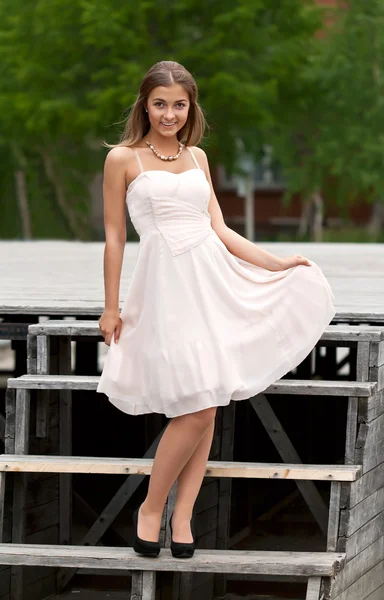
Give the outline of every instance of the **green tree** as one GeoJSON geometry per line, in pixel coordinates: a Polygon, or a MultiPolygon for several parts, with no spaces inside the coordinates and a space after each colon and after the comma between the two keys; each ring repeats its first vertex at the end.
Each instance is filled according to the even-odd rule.
{"type": "Polygon", "coordinates": [[[282,0],[272,9],[269,0],[212,0],[202,6],[201,0],[139,0],[135,3],[109,0],[0,0],[0,61],[4,76],[0,80],[0,141],[8,152],[13,180],[18,181],[19,217],[14,221],[23,224],[23,235],[41,235],[42,227],[38,225],[44,199],[44,211],[61,216],[59,228],[44,227],[51,233],[60,230],[62,234],[86,240],[92,235],[89,217],[89,185],[101,167],[105,152],[101,147],[102,140],[115,141],[122,127],[119,123],[134,100],[142,74],[157,60],[170,59],[183,63],[195,76],[201,89],[201,101],[212,127],[207,146],[213,165],[218,162],[233,170],[236,164],[236,140],[240,139],[248,152],[257,155],[279,116],[280,90],[294,80],[300,80],[303,64],[307,62],[307,48],[319,24],[318,16],[308,0],[282,0]]]}
{"type": "MultiPolygon", "coordinates": [[[[345,213],[353,203],[361,199],[376,200],[384,199],[384,180],[383,176],[384,138],[383,86],[384,80],[384,0],[352,0],[335,11],[331,24],[322,37],[314,39],[308,53],[308,61],[299,78],[287,91],[286,110],[272,133],[275,146],[284,165],[288,181],[289,196],[297,191],[310,200],[306,207],[312,208],[320,226],[323,209],[323,196],[330,203],[337,203],[345,213]]],[[[314,236],[321,239],[321,227],[314,227],[314,236]]],[[[274,106],[276,111],[280,110],[281,101],[274,106]]]]}

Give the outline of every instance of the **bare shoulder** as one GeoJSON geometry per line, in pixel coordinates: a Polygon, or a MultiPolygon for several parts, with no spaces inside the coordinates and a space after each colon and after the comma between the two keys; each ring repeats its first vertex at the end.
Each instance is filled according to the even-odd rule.
{"type": "Polygon", "coordinates": [[[197,146],[193,146],[195,147],[191,147],[191,149],[194,153],[199,162],[201,161],[202,164],[207,164],[208,162],[207,156],[204,150],[201,148],[197,146]]]}
{"type": "Polygon", "coordinates": [[[113,148],[108,152],[105,162],[105,165],[113,168],[126,167],[129,162],[133,159],[134,155],[132,148],[125,146],[117,146],[113,148]]]}

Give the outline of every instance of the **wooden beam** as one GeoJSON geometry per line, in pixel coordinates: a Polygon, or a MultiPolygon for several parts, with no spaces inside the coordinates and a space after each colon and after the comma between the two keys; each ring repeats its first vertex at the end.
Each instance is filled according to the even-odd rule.
{"type": "MultiPolygon", "coordinates": [[[[367,397],[372,395],[378,388],[376,381],[362,382],[351,381],[303,380],[296,379],[292,380],[283,378],[268,387],[263,393],[268,394],[310,395],[321,396],[335,396],[339,397],[352,396],[367,397]]],[[[7,384],[9,388],[36,389],[57,389],[96,390],[99,382],[100,377],[95,375],[23,375],[17,378],[9,378],[7,384]]]]}
{"type": "Polygon", "coordinates": [[[44,566],[75,568],[96,568],[147,571],[232,573],[259,574],[310,577],[334,577],[345,561],[345,554],[326,552],[292,552],[232,550],[197,550],[191,559],[183,560],[172,557],[169,549],[163,549],[156,560],[136,554],[132,548],[92,546],[29,544],[0,544],[0,564],[9,565],[44,566]]]}
{"type": "MultiPolygon", "coordinates": [[[[31,455],[24,456],[4,454],[0,455],[0,471],[15,472],[81,473],[98,474],[150,475],[154,459],[149,458],[149,450],[143,459],[120,458],[86,457],[31,455]]],[[[354,481],[359,478],[362,471],[361,465],[315,465],[284,463],[259,463],[207,461],[205,476],[209,477],[275,479],[313,481],[354,481]]],[[[299,458],[294,450],[295,457],[299,458]]]]}
{"type": "Polygon", "coordinates": [[[320,598],[321,584],[321,577],[311,577],[308,581],[307,591],[306,596],[306,600],[319,600],[320,598]]]}

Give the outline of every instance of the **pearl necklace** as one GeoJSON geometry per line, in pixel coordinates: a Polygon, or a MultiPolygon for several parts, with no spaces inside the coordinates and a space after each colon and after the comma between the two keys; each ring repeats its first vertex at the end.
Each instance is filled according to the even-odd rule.
{"type": "Polygon", "coordinates": [[[153,152],[157,157],[164,161],[172,161],[178,159],[181,154],[183,149],[183,145],[179,142],[179,150],[177,154],[176,155],[166,156],[160,154],[156,149],[150,142],[146,140],[146,143],[153,152]]]}

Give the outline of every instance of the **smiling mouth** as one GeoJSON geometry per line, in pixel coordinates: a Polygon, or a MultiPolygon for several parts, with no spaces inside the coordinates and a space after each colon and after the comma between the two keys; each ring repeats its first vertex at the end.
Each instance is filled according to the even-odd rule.
{"type": "Polygon", "coordinates": [[[171,123],[167,123],[161,122],[162,125],[166,127],[171,127],[177,124],[176,123],[176,122],[171,123]]]}

